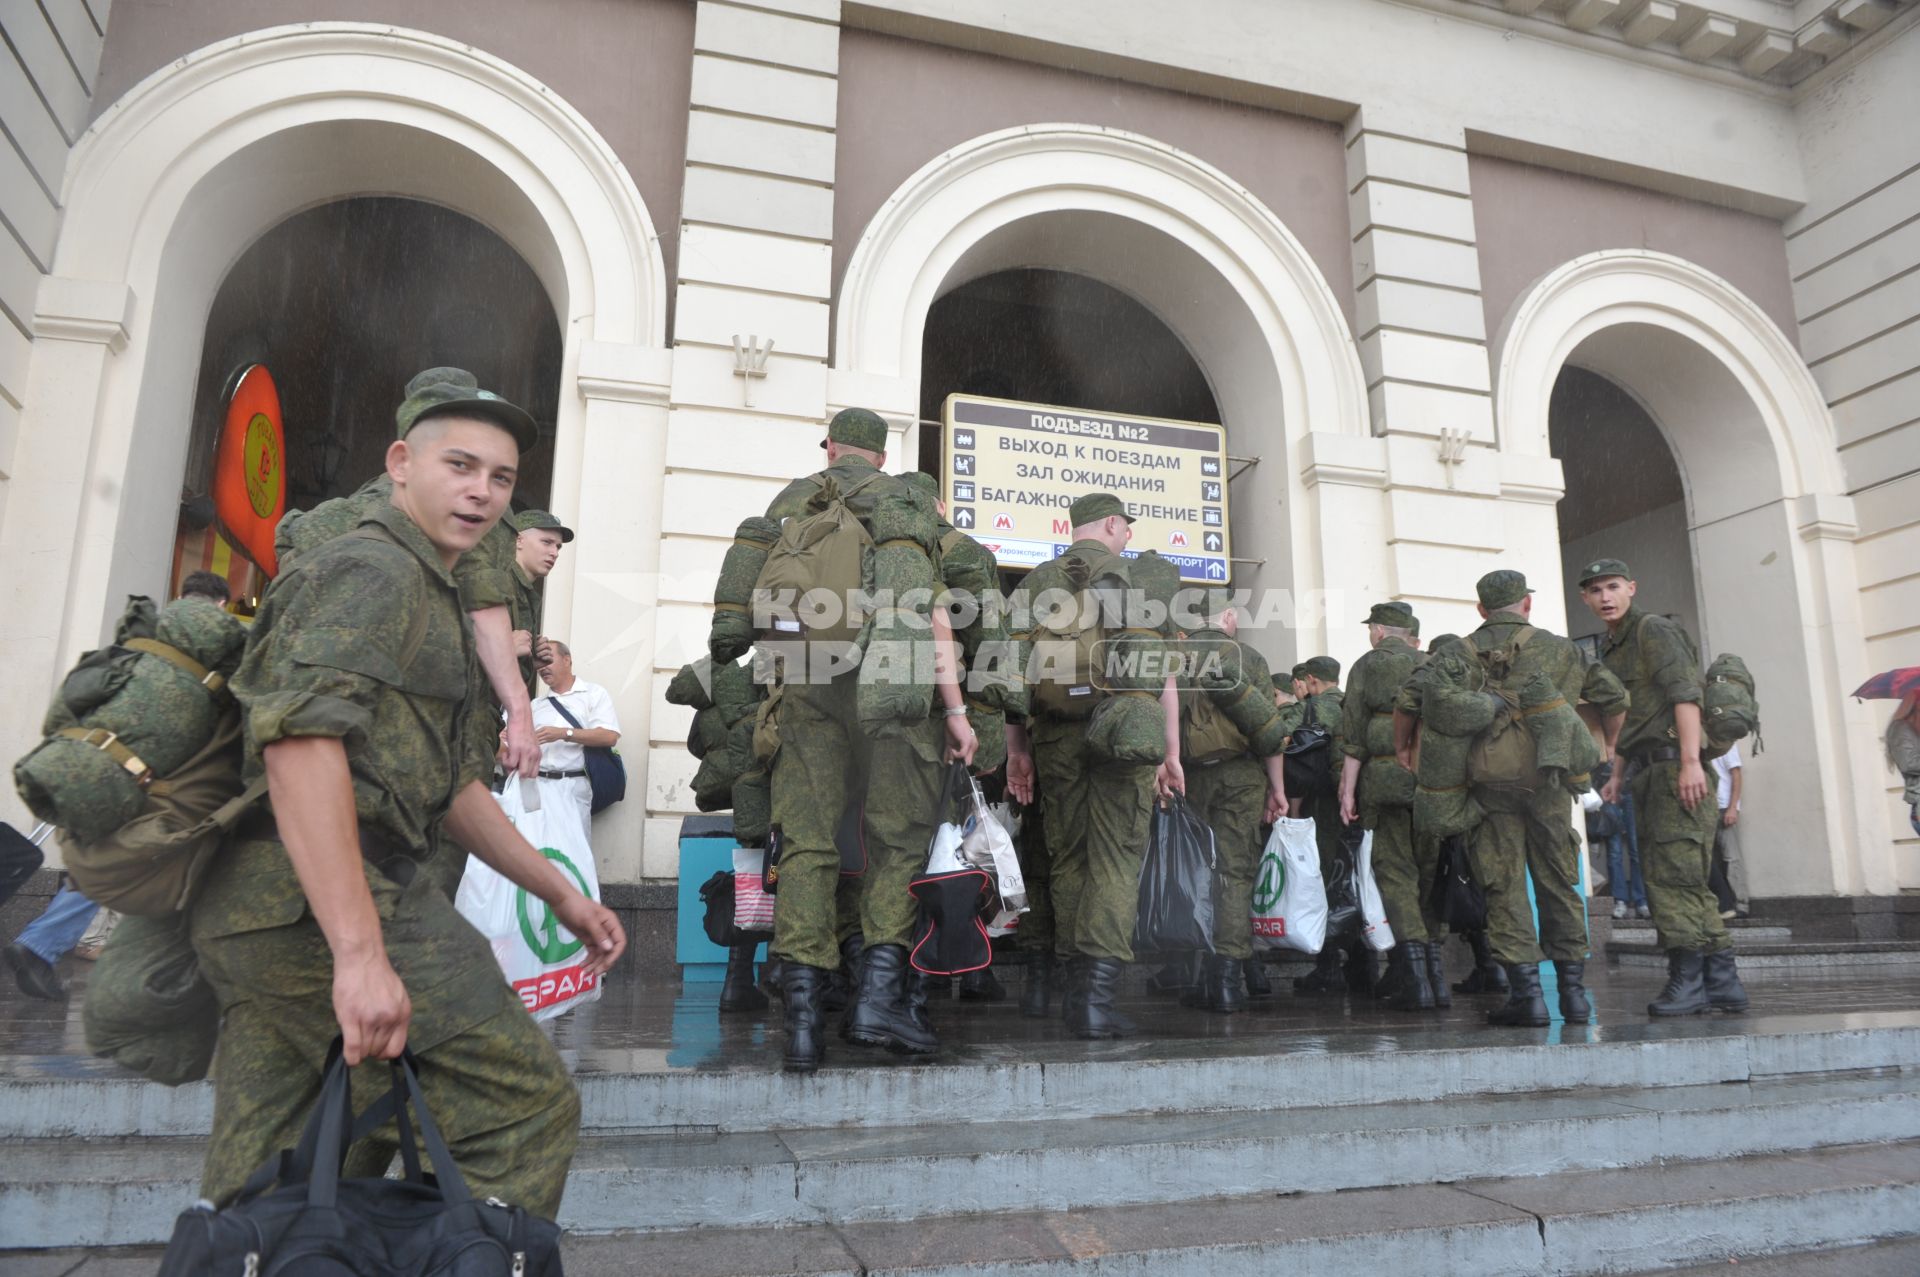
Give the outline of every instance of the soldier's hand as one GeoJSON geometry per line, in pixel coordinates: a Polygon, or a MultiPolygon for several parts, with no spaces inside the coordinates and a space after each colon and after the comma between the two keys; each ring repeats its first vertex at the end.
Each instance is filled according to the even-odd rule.
{"type": "Polygon", "coordinates": [[[533,653],[533,637],[530,631],[516,629],[512,631],[512,640],[516,657],[531,657],[533,653]]]}
{"type": "Polygon", "coordinates": [[[1031,805],[1034,799],[1034,787],[1035,773],[1033,757],[1030,753],[1018,750],[1009,750],[1006,771],[1006,785],[1009,792],[1023,805],[1031,805]]]}
{"type": "Polygon", "coordinates": [[[968,717],[964,715],[944,716],[945,733],[948,741],[945,757],[948,762],[958,762],[969,767],[978,747],[978,740],[968,717]]]}
{"type": "Polygon", "coordinates": [[[1283,790],[1270,787],[1267,794],[1263,819],[1264,823],[1273,823],[1287,816],[1290,807],[1283,790]]]}
{"type": "Polygon", "coordinates": [[[1160,765],[1156,773],[1155,786],[1159,797],[1164,801],[1170,801],[1175,795],[1184,795],[1185,781],[1183,769],[1176,758],[1170,757],[1160,765]]]}
{"type": "Polygon", "coordinates": [[[531,779],[537,775],[541,758],[541,747],[531,723],[531,717],[516,720],[510,718],[503,734],[504,740],[501,761],[508,773],[531,779]]]}
{"type": "Polygon", "coordinates": [[[346,1064],[355,1066],[365,1059],[396,1059],[405,1047],[411,1013],[410,996],[383,953],[366,959],[342,961],[336,956],[333,987],[333,1007],[342,1032],[346,1064]]]}
{"type": "Polygon", "coordinates": [[[610,910],[577,892],[572,892],[552,906],[556,920],[585,945],[587,956],[583,963],[586,970],[597,976],[609,970],[626,948],[627,940],[617,916],[610,910]]]}
{"type": "Polygon", "coordinates": [[[1343,789],[1340,796],[1340,817],[1342,824],[1351,825],[1357,822],[1357,805],[1352,791],[1343,789]]]}
{"type": "Polygon", "coordinates": [[[1707,783],[1702,765],[1697,758],[1682,759],[1677,778],[1678,797],[1687,811],[1691,812],[1707,794],[1707,783]]]}
{"type": "Polygon", "coordinates": [[[1600,796],[1603,803],[1611,805],[1618,805],[1623,786],[1625,769],[1624,763],[1616,762],[1608,781],[1600,790],[1600,796]]]}

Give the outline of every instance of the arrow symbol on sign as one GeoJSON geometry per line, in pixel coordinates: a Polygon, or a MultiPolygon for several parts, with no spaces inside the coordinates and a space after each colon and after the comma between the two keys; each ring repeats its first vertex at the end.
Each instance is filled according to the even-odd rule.
{"type": "Polygon", "coordinates": [[[967,508],[956,509],[954,522],[956,527],[963,528],[971,528],[974,524],[974,516],[972,510],[967,508]]]}
{"type": "Polygon", "coordinates": [[[1205,548],[1210,551],[1219,551],[1223,548],[1222,539],[1218,533],[1207,533],[1205,539],[1205,548]]]}

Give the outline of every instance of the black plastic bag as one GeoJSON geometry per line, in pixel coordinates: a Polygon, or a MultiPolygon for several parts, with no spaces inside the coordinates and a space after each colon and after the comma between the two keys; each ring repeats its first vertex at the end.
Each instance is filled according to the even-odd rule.
{"type": "Polygon", "coordinates": [[[1441,840],[1434,883],[1429,899],[1430,909],[1450,931],[1459,932],[1483,930],[1486,926],[1487,909],[1484,891],[1473,878],[1463,836],[1453,835],[1441,840]]]}
{"type": "Polygon", "coordinates": [[[734,922],[735,908],[735,876],[732,871],[722,870],[714,873],[699,889],[699,895],[705,906],[703,929],[710,942],[721,947],[730,947],[737,942],[737,929],[734,922]]]}
{"type": "Polygon", "coordinates": [[[1342,827],[1338,848],[1324,869],[1323,877],[1328,909],[1326,933],[1323,949],[1338,947],[1362,938],[1366,924],[1361,902],[1361,890],[1358,872],[1358,851],[1366,832],[1357,825],[1342,827]]]}
{"type": "Polygon", "coordinates": [[[1175,797],[1168,806],[1154,809],[1149,843],[1141,864],[1137,917],[1132,946],[1137,953],[1213,952],[1217,864],[1214,834],[1210,827],[1190,810],[1183,797],[1175,797]]]}

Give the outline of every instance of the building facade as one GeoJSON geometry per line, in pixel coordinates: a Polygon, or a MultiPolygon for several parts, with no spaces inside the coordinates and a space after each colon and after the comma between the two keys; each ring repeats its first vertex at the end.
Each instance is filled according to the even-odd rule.
{"type": "Polygon", "coordinates": [[[671,673],[702,650],[713,578],[737,522],[817,462],[821,422],[843,405],[873,407],[896,427],[890,467],[932,466],[922,422],[948,389],[1031,398],[995,368],[1065,350],[1085,365],[1077,408],[1137,412],[1162,378],[1104,381],[1115,353],[1158,333],[1209,398],[1244,469],[1231,486],[1236,585],[1276,600],[1256,638],[1272,660],[1359,655],[1371,602],[1409,599],[1431,634],[1473,626],[1473,581],[1496,566],[1527,572],[1545,625],[1591,634],[1570,573],[1603,551],[1636,564],[1646,606],[1686,617],[1708,652],[1739,651],[1759,678],[1768,749],[1749,763],[1746,845],[1755,895],[1883,895],[1920,887],[1920,855],[1878,744],[1887,708],[1846,696],[1872,672],[1920,661],[1920,131],[1920,3],[1890,0],[1204,0],[1178,7],[1123,0],[983,6],[960,0],[384,0],[49,0],[5,9],[0,69],[0,643],[0,719],[14,757],[30,745],[48,693],[76,654],[101,642],[127,594],[164,591],[229,330],[227,296],[277,230],[351,201],[409,201],[456,215],[525,266],[469,279],[345,218],[326,262],[385,247],[384,279],[419,273],[468,293],[422,319],[369,285],[284,356],[329,368],[336,415],[289,401],[287,415],[350,489],[378,454],[346,450],[338,394],[389,406],[411,369],[373,376],[382,353],[408,341],[443,363],[433,337],[551,308],[551,370],[526,381],[551,438],[544,502],[580,532],[549,584],[546,628],[618,699],[633,796],[595,828],[603,881],[673,879],[678,815],[692,809],[686,713],[661,697],[671,673]],[[377,319],[385,338],[349,358],[348,328],[377,319]]]}

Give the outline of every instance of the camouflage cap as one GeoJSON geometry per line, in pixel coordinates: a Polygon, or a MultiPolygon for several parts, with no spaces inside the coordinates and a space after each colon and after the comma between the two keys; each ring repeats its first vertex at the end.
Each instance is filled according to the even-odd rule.
{"type": "Polygon", "coordinates": [[[1490,611],[1512,607],[1534,591],[1527,584],[1524,574],[1517,571],[1503,569],[1488,573],[1478,580],[1476,590],[1481,605],[1490,611]]]}
{"type": "Polygon", "coordinates": [[[562,524],[553,514],[544,510],[530,509],[516,516],[513,521],[515,529],[522,532],[536,530],[550,529],[559,532],[563,544],[571,542],[575,535],[573,531],[562,524]]]}
{"type": "Polygon", "coordinates": [[[1234,606],[1234,592],[1230,589],[1222,587],[1207,587],[1201,593],[1201,606],[1205,620],[1211,620],[1221,615],[1234,606]]]}
{"type": "Polygon", "coordinates": [[[909,488],[932,499],[938,500],[940,495],[938,482],[934,476],[923,471],[915,470],[901,476],[909,488]]]}
{"type": "Polygon", "coordinates": [[[1592,561],[1581,570],[1578,584],[1583,587],[1592,580],[1613,576],[1617,576],[1632,580],[1632,573],[1627,563],[1616,558],[1603,558],[1592,561]]]}
{"type": "Polygon", "coordinates": [[[1134,522],[1133,517],[1129,515],[1119,498],[1107,493],[1092,493],[1075,500],[1069,508],[1069,525],[1076,528],[1113,516],[1123,517],[1128,523],[1134,522]]]}
{"type": "Polygon", "coordinates": [[[1373,605],[1368,615],[1366,623],[1417,631],[1417,621],[1410,606],[1403,602],[1387,602],[1373,605]]]}
{"type": "Polygon", "coordinates": [[[1309,676],[1305,663],[1294,665],[1290,672],[1290,678],[1296,681],[1301,680],[1309,676]]]}
{"type": "Polygon", "coordinates": [[[436,367],[421,372],[408,382],[403,401],[396,411],[397,438],[404,439],[419,421],[435,416],[458,415],[479,418],[499,425],[513,436],[522,455],[532,451],[539,442],[539,428],[528,413],[500,396],[480,388],[473,374],[463,369],[448,367],[436,367]]]}
{"type": "Polygon", "coordinates": [[[1338,660],[1329,656],[1322,655],[1310,658],[1297,667],[1303,677],[1313,677],[1329,683],[1338,683],[1342,664],[1338,660]]]}
{"type": "Polygon", "coordinates": [[[819,445],[824,449],[830,441],[873,452],[886,452],[889,432],[886,420],[870,410],[856,407],[842,409],[830,420],[826,437],[819,445]]]}

